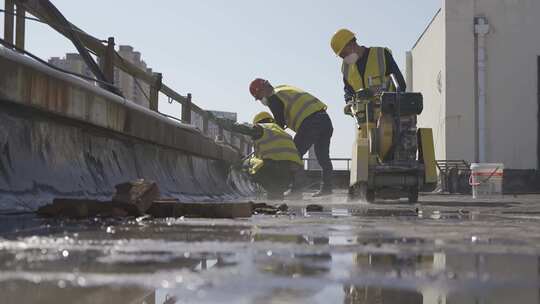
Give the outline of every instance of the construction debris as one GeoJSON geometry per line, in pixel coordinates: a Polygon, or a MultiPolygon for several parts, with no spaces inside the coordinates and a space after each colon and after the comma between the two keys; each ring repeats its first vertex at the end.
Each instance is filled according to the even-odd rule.
{"type": "MultiPolygon", "coordinates": [[[[289,208],[287,204],[271,205],[265,203],[241,202],[218,203],[214,202],[196,203],[185,203],[173,198],[159,198],[159,186],[155,183],[141,179],[117,185],[116,192],[111,201],[103,201],[83,199],[57,198],[52,204],[42,207],[38,211],[39,215],[47,217],[74,218],[79,219],[93,217],[120,217],[133,216],[139,219],[145,219],[149,216],[156,218],[172,218],[185,217],[208,218],[244,218],[249,217],[253,214],[264,214],[269,215],[284,214],[288,212],[289,208]]],[[[307,210],[316,211],[315,205],[310,205],[307,210]]]]}
{"type": "Polygon", "coordinates": [[[153,202],[159,199],[159,188],[155,182],[146,181],[142,179],[120,184],[115,186],[116,192],[111,201],[103,201],[83,199],[59,198],[55,199],[51,205],[47,205],[38,209],[38,214],[42,216],[51,217],[79,218],[98,217],[115,217],[138,216],[144,215],[151,206],[153,202]]]}
{"type": "Polygon", "coordinates": [[[274,214],[284,213],[288,211],[288,205],[286,204],[282,204],[278,206],[275,206],[269,205],[265,203],[252,203],[253,209],[253,214],[257,214],[276,215],[274,214]]]}
{"type": "Polygon", "coordinates": [[[268,205],[265,203],[254,203],[253,206],[253,214],[259,214],[274,215],[278,213],[279,211],[280,210],[276,207],[268,205]]]}
{"type": "Polygon", "coordinates": [[[139,179],[137,180],[120,184],[115,186],[116,192],[112,199],[114,203],[123,204],[130,214],[143,215],[151,207],[153,202],[159,199],[160,195],[159,188],[155,182],[147,181],[143,179],[139,179]]]}
{"type": "Polygon", "coordinates": [[[282,204],[277,207],[279,211],[283,212],[287,212],[289,210],[288,205],[283,203],[284,204],[282,204]]]}
{"type": "Polygon", "coordinates": [[[309,212],[321,212],[323,211],[323,207],[321,205],[311,204],[306,206],[306,211],[309,212]]]}

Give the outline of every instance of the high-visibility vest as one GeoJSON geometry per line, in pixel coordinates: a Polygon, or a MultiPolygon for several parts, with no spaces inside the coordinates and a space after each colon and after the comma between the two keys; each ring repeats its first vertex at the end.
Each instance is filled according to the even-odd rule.
{"type": "Polygon", "coordinates": [[[304,120],[310,115],[319,111],[328,109],[326,105],[314,96],[300,89],[287,85],[281,85],[283,86],[278,86],[274,89],[275,93],[283,103],[284,107],[284,115],[287,127],[297,132],[304,120]]]}
{"type": "Polygon", "coordinates": [[[279,161],[291,161],[303,166],[303,163],[300,158],[299,153],[291,136],[275,123],[263,123],[257,125],[262,127],[263,131],[262,137],[254,141],[254,151],[255,157],[263,160],[267,159],[279,161]]]}
{"type": "Polygon", "coordinates": [[[378,47],[371,47],[369,53],[363,77],[358,70],[357,63],[349,64],[343,61],[342,71],[345,81],[353,88],[355,92],[367,88],[382,88],[383,91],[395,91],[394,85],[390,85],[390,80],[388,76],[386,76],[386,59],[385,52],[386,48],[378,47]]]}

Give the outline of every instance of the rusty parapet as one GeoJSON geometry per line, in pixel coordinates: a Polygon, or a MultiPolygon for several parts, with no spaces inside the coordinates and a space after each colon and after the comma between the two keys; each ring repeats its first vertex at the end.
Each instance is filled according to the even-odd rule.
{"type": "Polygon", "coordinates": [[[139,178],[157,181],[165,197],[174,197],[182,201],[211,200],[228,200],[250,193],[249,184],[237,178],[230,179],[229,165],[241,157],[237,151],[202,135],[200,131],[192,126],[174,121],[113,94],[76,77],[57,71],[12,51],[0,47],[0,173],[0,209],[34,209],[59,197],[100,199],[112,196],[115,184],[139,178]]]}
{"type": "Polygon", "coordinates": [[[216,160],[235,161],[239,156],[236,151],[229,147],[218,144],[211,139],[204,137],[199,130],[190,125],[177,122],[120,97],[72,75],[67,75],[5,48],[0,48],[0,96],[3,100],[34,107],[41,110],[105,128],[157,144],[181,150],[191,154],[216,160]]]}

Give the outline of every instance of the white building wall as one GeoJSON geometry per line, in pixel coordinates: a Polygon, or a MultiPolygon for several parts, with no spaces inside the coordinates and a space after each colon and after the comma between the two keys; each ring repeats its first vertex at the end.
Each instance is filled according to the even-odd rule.
{"type": "Polygon", "coordinates": [[[412,50],[412,68],[413,90],[424,93],[424,111],[419,120],[419,125],[434,128],[437,159],[463,159],[473,162],[478,160],[477,133],[477,92],[476,39],[474,31],[474,21],[477,16],[486,17],[490,25],[490,33],[486,36],[487,50],[487,71],[486,90],[487,94],[486,115],[486,156],[488,162],[503,162],[507,168],[518,169],[532,169],[537,168],[538,89],[537,85],[538,75],[537,59],[540,54],[540,40],[537,33],[540,28],[540,0],[442,0],[442,9],[412,50]],[[440,70],[442,77],[442,92],[438,92],[435,83],[440,70]]]}
{"type": "Polygon", "coordinates": [[[407,74],[412,76],[412,86],[411,91],[422,92],[424,97],[424,108],[423,113],[419,116],[418,125],[421,127],[433,128],[433,132],[437,159],[446,159],[446,139],[445,124],[446,108],[443,95],[445,87],[444,83],[445,73],[443,41],[444,33],[444,18],[443,13],[441,10],[433,20],[430,26],[412,50],[412,71],[408,69],[407,74]]]}
{"type": "Polygon", "coordinates": [[[486,39],[487,47],[487,106],[486,110],[487,126],[487,162],[504,162],[509,168],[520,169],[538,168],[537,160],[538,86],[538,72],[537,59],[540,54],[540,0],[476,0],[475,14],[486,17],[491,26],[486,39]]]}
{"type": "Polygon", "coordinates": [[[474,0],[443,0],[443,10],[445,18],[445,34],[444,41],[446,65],[445,82],[446,115],[445,120],[446,130],[446,145],[447,159],[462,159],[475,162],[476,156],[476,105],[476,80],[474,23],[474,0]]]}

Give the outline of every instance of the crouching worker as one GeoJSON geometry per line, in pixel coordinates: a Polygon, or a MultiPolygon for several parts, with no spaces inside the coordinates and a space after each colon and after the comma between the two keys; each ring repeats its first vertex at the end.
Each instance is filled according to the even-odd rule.
{"type": "Polygon", "coordinates": [[[303,168],[303,163],[300,158],[292,137],[276,124],[271,114],[267,112],[261,112],[255,116],[251,127],[235,124],[232,128],[234,131],[248,135],[254,140],[254,153],[252,157],[246,160],[245,164],[248,168],[248,171],[254,182],[262,186],[267,193],[267,198],[273,200],[283,200],[285,192],[293,181],[293,178],[297,172],[303,168]]]}

